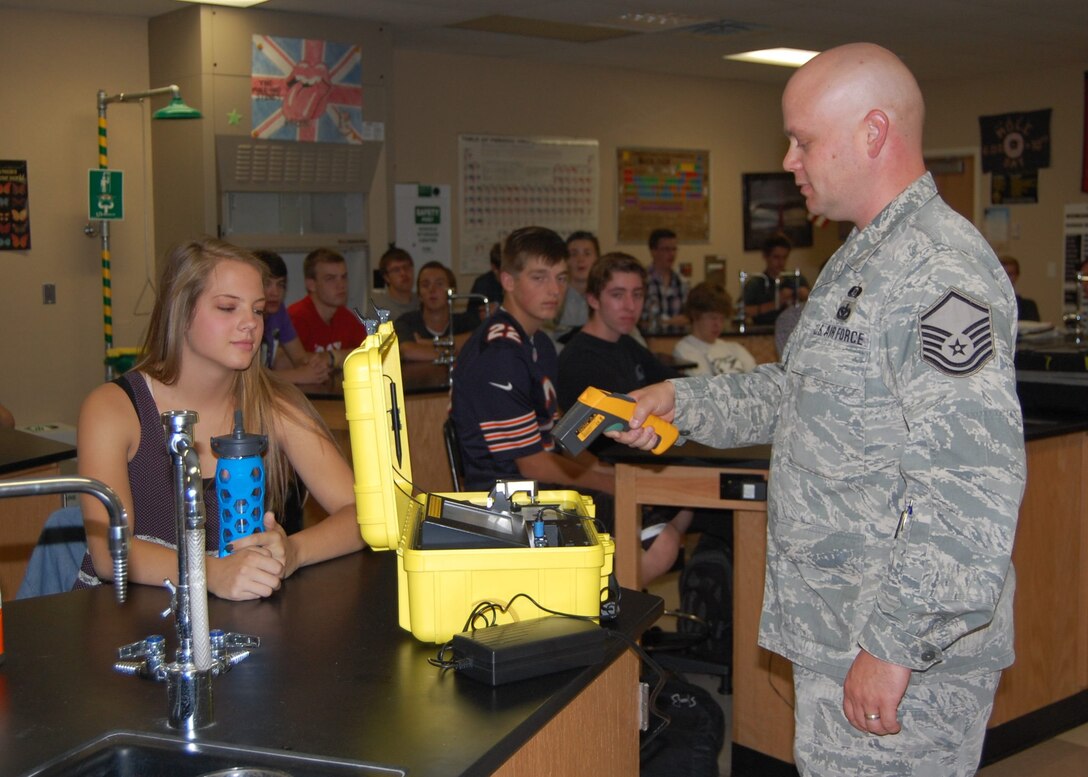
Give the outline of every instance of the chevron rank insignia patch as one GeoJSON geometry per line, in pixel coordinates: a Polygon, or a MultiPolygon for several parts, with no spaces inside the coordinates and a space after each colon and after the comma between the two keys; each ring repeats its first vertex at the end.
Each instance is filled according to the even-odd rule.
{"type": "Polygon", "coordinates": [[[990,307],[951,287],[937,302],[919,316],[919,328],[921,340],[921,356],[923,360],[941,372],[954,377],[964,377],[976,373],[993,357],[994,345],[990,307]]]}

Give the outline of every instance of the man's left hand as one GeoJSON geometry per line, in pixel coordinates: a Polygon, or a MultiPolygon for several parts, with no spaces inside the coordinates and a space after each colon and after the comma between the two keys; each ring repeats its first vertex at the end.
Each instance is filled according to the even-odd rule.
{"type": "Polygon", "coordinates": [[[897,717],[897,709],[910,681],[911,672],[909,668],[883,661],[862,649],[849,670],[844,683],[843,704],[844,713],[851,724],[860,731],[877,735],[897,734],[901,728],[897,717]]]}

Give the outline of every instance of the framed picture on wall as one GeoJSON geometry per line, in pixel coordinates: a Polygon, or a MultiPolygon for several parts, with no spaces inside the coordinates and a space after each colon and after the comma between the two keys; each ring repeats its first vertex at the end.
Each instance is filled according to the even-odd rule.
{"type": "Polygon", "coordinates": [[[805,201],[794,181],[792,173],[747,173],[742,175],[743,194],[744,250],[760,250],[765,240],[777,233],[784,233],[796,247],[811,247],[813,243],[812,225],[809,220],[805,201]]]}

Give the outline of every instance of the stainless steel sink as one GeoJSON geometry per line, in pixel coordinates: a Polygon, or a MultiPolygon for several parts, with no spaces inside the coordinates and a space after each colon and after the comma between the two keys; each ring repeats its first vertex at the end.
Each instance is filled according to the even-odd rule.
{"type": "Polygon", "coordinates": [[[372,765],[363,765],[341,760],[259,748],[246,748],[225,744],[182,740],[170,737],[130,732],[113,732],[67,753],[24,775],[25,777],[229,777],[360,777],[406,775],[403,770],[372,765]]]}

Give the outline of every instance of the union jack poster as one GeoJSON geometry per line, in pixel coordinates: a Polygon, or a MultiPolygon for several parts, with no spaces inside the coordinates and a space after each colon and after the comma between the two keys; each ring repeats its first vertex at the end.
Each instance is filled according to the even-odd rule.
{"type": "Polygon", "coordinates": [[[317,40],[255,35],[252,39],[251,110],[253,138],[307,142],[362,143],[362,104],[361,51],[357,45],[317,40]]]}

